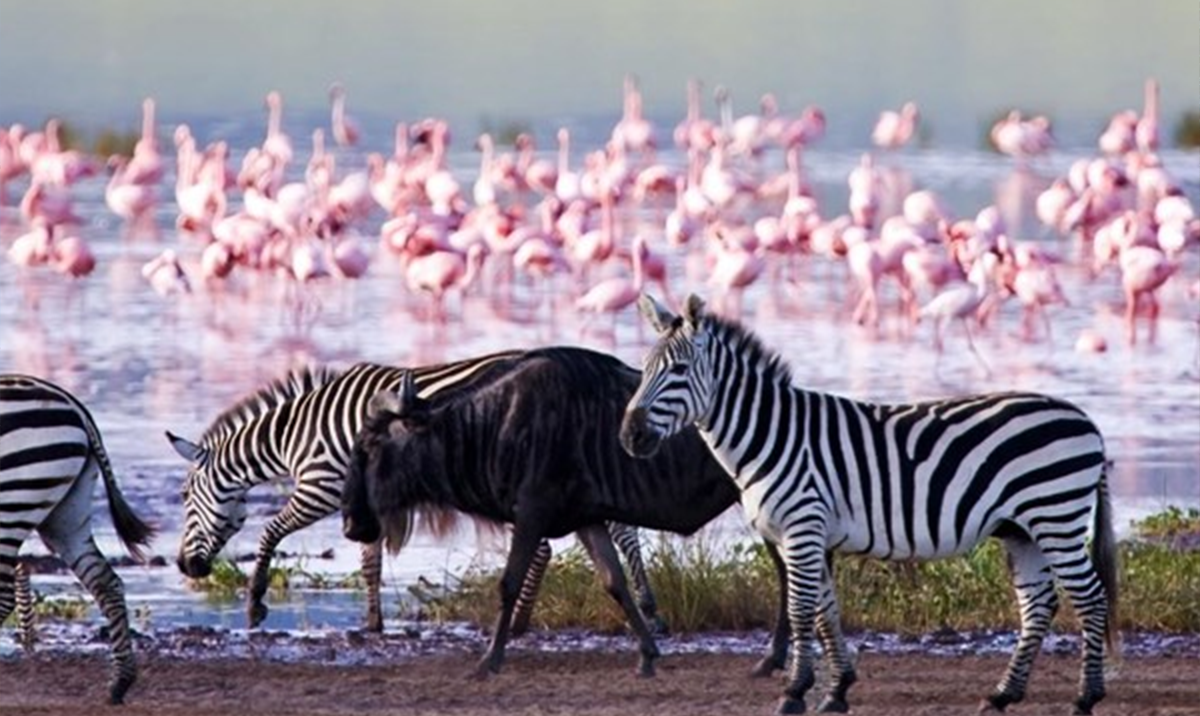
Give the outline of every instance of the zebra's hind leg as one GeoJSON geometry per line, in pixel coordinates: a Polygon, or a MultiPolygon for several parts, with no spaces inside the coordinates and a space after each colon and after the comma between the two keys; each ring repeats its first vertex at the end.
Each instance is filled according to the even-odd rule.
{"type": "Polygon", "coordinates": [[[43,525],[40,531],[48,546],[66,562],[73,572],[93,596],[108,622],[108,631],[113,653],[113,674],[110,684],[109,701],[113,704],[123,703],[124,696],[136,680],[136,665],[130,633],[123,583],[96,546],[89,529],[86,533],[67,531],[60,532],[43,525]]]}
{"type": "Polygon", "coordinates": [[[514,610],[510,630],[510,636],[519,637],[527,632],[542,580],[546,571],[552,555],[552,549],[548,540],[542,540],[535,551],[521,587],[514,610]]]}
{"type": "Polygon", "coordinates": [[[654,638],[628,590],[626,579],[610,536],[606,528],[599,526],[593,526],[579,530],[578,534],[599,572],[609,593],[621,607],[639,639],[641,655],[639,675],[645,677],[653,677],[655,672],[654,662],[660,654],[654,638]]]}
{"type": "Polygon", "coordinates": [[[658,613],[656,600],[648,578],[646,567],[642,555],[638,528],[632,526],[611,522],[608,525],[609,534],[625,559],[625,563],[633,583],[639,609],[652,631],[657,635],[669,635],[669,625],[658,613]]]}
{"type": "Polygon", "coordinates": [[[366,631],[377,633],[383,632],[383,621],[381,599],[382,549],[381,539],[374,542],[363,544],[361,548],[361,568],[367,592],[367,610],[366,631]]]}
{"type": "Polygon", "coordinates": [[[856,672],[846,645],[840,622],[840,613],[834,589],[832,555],[827,555],[816,617],[816,630],[834,676],[830,690],[818,708],[818,712],[833,713],[848,713],[850,709],[847,699],[848,690],[857,680],[856,672]]]}
{"type": "Polygon", "coordinates": [[[770,677],[775,671],[785,669],[787,664],[789,629],[787,603],[788,605],[787,578],[785,566],[777,547],[768,540],[764,540],[764,546],[776,570],[778,586],[777,614],[769,650],[756,665],[751,673],[751,677],[770,677]]]}
{"type": "Polygon", "coordinates": [[[1110,596],[1095,567],[1092,559],[1085,550],[1082,539],[1078,539],[1079,544],[1076,550],[1057,549],[1046,554],[1057,581],[1067,594],[1083,627],[1083,656],[1082,660],[1080,694],[1075,703],[1074,715],[1091,715],[1093,706],[1105,697],[1103,666],[1105,642],[1112,636],[1109,632],[1110,596]]]}
{"type": "Polygon", "coordinates": [[[1025,535],[1004,538],[1003,542],[1008,554],[1011,573],[1020,611],[1021,630],[1016,648],[1004,675],[993,693],[986,697],[980,707],[980,712],[991,711],[1002,712],[1010,704],[1019,702],[1024,698],[1032,666],[1058,607],[1058,600],[1049,564],[1040,548],[1025,535]]]}
{"type": "Polygon", "coordinates": [[[15,601],[18,625],[19,641],[24,651],[28,653],[32,653],[36,640],[35,609],[28,570],[23,563],[18,562],[15,569],[15,601]]]}

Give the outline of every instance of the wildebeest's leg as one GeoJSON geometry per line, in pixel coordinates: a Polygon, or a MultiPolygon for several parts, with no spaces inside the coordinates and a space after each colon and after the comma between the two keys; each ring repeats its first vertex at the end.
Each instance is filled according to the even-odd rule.
{"type": "Polygon", "coordinates": [[[837,603],[833,571],[832,555],[827,553],[816,617],[816,630],[826,656],[829,662],[834,679],[829,692],[818,708],[818,712],[837,713],[848,713],[850,709],[846,698],[848,690],[857,680],[856,673],[850,658],[841,627],[839,607],[837,603]]]}
{"type": "Polygon", "coordinates": [[[788,650],[789,629],[787,605],[787,577],[784,563],[776,546],[768,540],[764,540],[764,546],[776,570],[778,589],[777,610],[774,628],[768,653],[759,661],[750,674],[755,677],[767,677],[777,670],[785,669],[788,650]]]}
{"type": "Polygon", "coordinates": [[[270,564],[279,542],[294,532],[307,527],[334,512],[340,500],[342,477],[338,475],[321,480],[308,478],[297,481],[297,487],[281,511],[268,522],[259,541],[256,563],[250,583],[247,606],[248,623],[251,628],[257,627],[268,615],[269,609],[263,602],[269,583],[270,564]]]}
{"type": "Polygon", "coordinates": [[[637,595],[637,604],[644,618],[655,634],[669,634],[669,627],[657,612],[656,600],[648,578],[646,568],[642,556],[638,529],[632,526],[610,521],[607,525],[610,536],[623,556],[634,585],[634,590],[637,595]]]}
{"type": "Polygon", "coordinates": [[[367,592],[367,616],[366,631],[379,633],[383,631],[383,622],[380,593],[381,589],[382,555],[381,539],[377,541],[363,544],[361,548],[361,566],[367,592]]]}
{"type": "Polygon", "coordinates": [[[541,583],[552,555],[552,549],[548,540],[542,540],[534,554],[531,564],[523,582],[514,610],[510,632],[510,636],[515,637],[520,636],[527,632],[541,583]]]}
{"type": "Polygon", "coordinates": [[[475,678],[487,678],[490,673],[498,673],[504,660],[504,654],[516,601],[522,584],[535,554],[542,540],[540,529],[535,529],[529,526],[542,523],[535,519],[526,519],[515,524],[510,550],[504,571],[499,584],[499,593],[501,600],[501,606],[489,648],[480,661],[474,673],[475,678]]]}
{"type": "Polygon", "coordinates": [[[644,677],[654,676],[654,661],[660,654],[654,639],[641,614],[629,593],[625,577],[607,529],[602,526],[591,526],[580,530],[577,533],[603,578],[606,589],[624,610],[627,619],[639,638],[641,654],[639,674],[644,677]]]}

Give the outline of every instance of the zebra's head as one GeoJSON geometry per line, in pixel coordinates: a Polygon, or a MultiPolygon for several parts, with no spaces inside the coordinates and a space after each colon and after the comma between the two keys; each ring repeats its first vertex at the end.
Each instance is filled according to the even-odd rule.
{"type": "Polygon", "coordinates": [[[620,439],[626,451],[636,457],[649,457],[656,452],[662,441],[704,417],[710,410],[712,390],[712,371],[709,366],[708,333],[704,328],[704,301],[692,294],[685,303],[682,316],[677,316],[644,293],[639,300],[639,310],[659,333],[659,340],[645,358],[640,386],[628,404],[621,428],[620,439]]]}
{"type": "Polygon", "coordinates": [[[237,483],[223,485],[212,463],[212,450],[167,432],[167,437],[178,454],[191,463],[182,491],[185,514],[185,523],[177,563],[182,573],[192,578],[203,578],[211,572],[213,559],[233,535],[240,530],[246,520],[247,486],[237,483]]]}

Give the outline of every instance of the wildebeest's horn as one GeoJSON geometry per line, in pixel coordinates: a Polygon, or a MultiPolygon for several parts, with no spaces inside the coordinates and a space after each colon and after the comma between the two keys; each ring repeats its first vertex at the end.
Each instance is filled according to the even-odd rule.
{"type": "Polygon", "coordinates": [[[373,418],[383,414],[399,414],[401,410],[400,396],[395,392],[388,390],[382,390],[374,395],[370,400],[368,404],[368,415],[373,418]]]}

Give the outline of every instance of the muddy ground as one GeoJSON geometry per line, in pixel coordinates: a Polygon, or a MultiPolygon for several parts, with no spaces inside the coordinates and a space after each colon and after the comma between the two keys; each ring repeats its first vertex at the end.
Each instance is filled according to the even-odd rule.
{"type": "MultiPolygon", "coordinates": [[[[485,716],[499,714],[541,714],[690,716],[773,713],[782,680],[748,678],[755,656],[735,653],[673,653],[661,658],[656,679],[635,677],[636,654],[626,651],[579,649],[555,653],[517,649],[511,652],[503,673],[483,683],[465,678],[477,656],[470,650],[406,656],[387,662],[348,663],[337,653],[322,659],[293,661],[212,653],[201,658],[151,649],[141,651],[141,676],[121,710],[104,706],[107,658],[103,650],[41,652],[31,656],[10,656],[0,660],[0,712],[6,716],[77,716],[109,714],[166,716],[368,714],[485,716]]],[[[852,712],[859,715],[922,716],[975,713],[981,696],[996,682],[1007,660],[1001,655],[938,656],[863,652],[858,658],[860,681],[851,692],[852,712]]],[[[1126,657],[1097,714],[1117,716],[1177,716],[1200,713],[1200,659],[1192,654],[1126,657]]],[[[1039,658],[1027,701],[1009,708],[1009,713],[1030,716],[1068,714],[1077,683],[1078,657],[1047,652],[1039,658]]]]}

